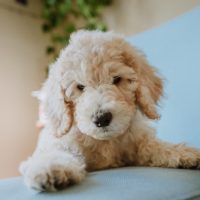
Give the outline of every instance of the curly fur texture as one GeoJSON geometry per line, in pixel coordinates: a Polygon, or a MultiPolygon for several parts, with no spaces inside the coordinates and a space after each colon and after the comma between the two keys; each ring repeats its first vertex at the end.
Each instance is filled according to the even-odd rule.
{"type": "Polygon", "coordinates": [[[163,84],[155,69],[149,65],[142,53],[137,50],[125,41],[122,36],[111,32],[104,33],[97,31],[79,31],[72,35],[69,45],[62,51],[58,59],[51,67],[49,75],[40,92],[44,97],[42,102],[47,120],[41,133],[37,147],[33,155],[26,161],[21,164],[20,170],[24,177],[26,184],[31,188],[41,191],[53,191],[64,188],[73,183],[77,183],[83,180],[86,175],[86,171],[100,170],[102,169],[134,165],[141,166],[149,166],[179,168],[200,168],[200,150],[180,144],[176,145],[167,143],[159,140],[155,135],[155,130],[150,126],[149,121],[159,119],[159,115],[156,107],[163,92],[163,84]],[[111,113],[112,119],[109,125],[102,127],[98,124],[95,124],[95,120],[107,112],[111,113]],[[117,77],[118,81],[113,81],[117,77]]]}

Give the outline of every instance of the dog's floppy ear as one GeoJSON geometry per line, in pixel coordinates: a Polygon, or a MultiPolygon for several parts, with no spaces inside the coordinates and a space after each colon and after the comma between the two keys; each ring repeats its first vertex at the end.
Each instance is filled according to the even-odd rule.
{"type": "Polygon", "coordinates": [[[163,94],[163,82],[161,78],[157,75],[156,69],[149,65],[146,59],[142,53],[136,50],[129,46],[129,51],[125,53],[126,57],[126,62],[128,62],[128,65],[134,68],[134,69],[138,75],[138,86],[136,92],[136,102],[140,109],[148,118],[153,119],[159,119],[159,113],[158,115],[156,106],[160,98],[163,94]]]}
{"type": "Polygon", "coordinates": [[[74,112],[73,102],[68,99],[65,96],[65,92],[61,85],[61,78],[58,70],[54,69],[57,67],[56,65],[52,66],[50,71],[49,76],[44,85],[41,91],[43,93],[45,93],[44,107],[44,111],[48,122],[53,129],[53,133],[56,137],[60,137],[66,134],[70,129],[73,123],[73,110],[74,112]]]}
{"type": "Polygon", "coordinates": [[[151,119],[159,119],[160,117],[158,113],[157,114],[157,110],[156,106],[159,100],[163,93],[163,84],[162,80],[157,74],[155,69],[147,63],[147,61],[142,57],[140,57],[138,62],[139,78],[139,83],[138,87],[136,91],[136,101],[139,107],[146,116],[151,119]]]}

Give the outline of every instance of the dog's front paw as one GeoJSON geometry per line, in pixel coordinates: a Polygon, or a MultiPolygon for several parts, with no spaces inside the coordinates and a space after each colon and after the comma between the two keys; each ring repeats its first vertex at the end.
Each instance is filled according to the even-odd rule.
{"type": "Polygon", "coordinates": [[[28,187],[35,190],[40,191],[55,191],[63,189],[70,185],[74,184],[75,183],[79,183],[85,177],[85,173],[84,166],[80,166],[69,164],[69,166],[58,163],[49,163],[44,161],[42,162],[29,162],[29,166],[27,166],[25,171],[23,175],[24,175],[25,182],[28,187]]]}
{"type": "Polygon", "coordinates": [[[25,181],[30,188],[40,191],[54,191],[63,189],[72,184],[80,182],[80,181],[82,178],[83,174],[79,174],[81,173],[78,171],[74,171],[74,169],[66,169],[65,167],[61,166],[52,166],[49,168],[39,169],[36,171],[28,171],[28,172],[25,178],[25,181]]]}
{"type": "Polygon", "coordinates": [[[181,152],[181,156],[179,162],[179,168],[198,169],[200,169],[200,150],[193,148],[189,147],[185,147],[181,152]]]}

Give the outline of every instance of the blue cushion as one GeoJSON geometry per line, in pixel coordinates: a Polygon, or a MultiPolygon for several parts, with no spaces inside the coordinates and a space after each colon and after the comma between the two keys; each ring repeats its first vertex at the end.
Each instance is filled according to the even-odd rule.
{"type": "Polygon", "coordinates": [[[3,200],[134,200],[177,200],[198,197],[200,193],[200,175],[199,171],[195,170],[167,169],[155,168],[129,167],[131,168],[125,168],[110,170],[106,170],[103,172],[98,172],[90,173],[87,179],[82,184],[71,187],[58,193],[38,193],[34,191],[29,191],[24,185],[22,178],[16,178],[0,181],[0,199],[3,200]]]}
{"type": "Polygon", "coordinates": [[[157,67],[162,75],[165,77],[165,98],[161,103],[160,112],[162,116],[161,120],[156,125],[159,137],[165,140],[176,143],[179,142],[186,142],[191,145],[200,147],[200,71],[200,8],[199,8],[155,29],[151,30],[130,38],[127,40],[144,51],[148,59],[152,65],[157,67]]]}
{"type": "MultiPolygon", "coordinates": [[[[196,9],[191,12],[176,19],[162,26],[129,39],[129,40],[145,51],[151,64],[157,66],[166,78],[166,98],[163,102],[161,108],[162,117],[161,121],[157,124],[159,136],[164,139],[174,142],[185,141],[192,145],[200,146],[200,130],[198,123],[200,116],[200,109],[198,105],[200,101],[200,79],[199,81],[200,67],[200,9],[196,9]]],[[[24,185],[21,177],[10,179],[0,181],[0,199],[3,200],[64,200],[111,200],[163,200],[200,199],[200,172],[196,170],[166,169],[154,168],[131,167],[90,173],[84,182],[58,193],[37,193],[33,191],[29,191],[24,185]]]]}

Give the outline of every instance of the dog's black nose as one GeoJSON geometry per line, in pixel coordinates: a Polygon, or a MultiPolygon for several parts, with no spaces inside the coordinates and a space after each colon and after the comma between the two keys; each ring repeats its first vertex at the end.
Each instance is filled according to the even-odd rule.
{"type": "Polygon", "coordinates": [[[97,127],[105,127],[109,125],[112,119],[112,113],[111,112],[108,112],[104,113],[98,117],[96,119],[94,122],[95,123],[97,127]]]}

